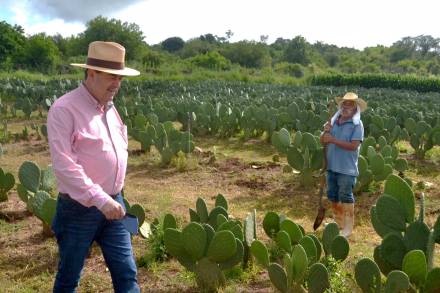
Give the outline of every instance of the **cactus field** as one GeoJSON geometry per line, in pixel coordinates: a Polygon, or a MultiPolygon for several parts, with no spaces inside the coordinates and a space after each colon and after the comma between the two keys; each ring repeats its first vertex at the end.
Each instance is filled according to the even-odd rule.
{"type": "MultiPolygon", "coordinates": [[[[138,279],[142,292],[325,292],[440,292],[440,266],[440,94],[378,89],[322,87],[299,87],[231,82],[143,82],[134,80],[124,82],[115,104],[129,130],[129,157],[124,193],[127,210],[138,218],[140,233],[132,238],[138,269],[138,279]],[[361,146],[356,194],[354,234],[348,239],[341,236],[328,208],[324,221],[330,223],[313,232],[313,225],[318,207],[318,185],[323,156],[318,134],[329,115],[328,100],[349,90],[355,91],[369,103],[369,109],[361,115],[365,130],[365,139],[361,146]]],[[[45,122],[48,111],[56,96],[78,84],[72,80],[27,81],[10,78],[0,84],[0,250],[0,292],[51,292],[57,265],[57,245],[50,228],[57,195],[56,180],[51,167],[45,122]]],[[[111,278],[98,246],[94,245],[86,261],[78,292],[112,292],[111,278]]]]}

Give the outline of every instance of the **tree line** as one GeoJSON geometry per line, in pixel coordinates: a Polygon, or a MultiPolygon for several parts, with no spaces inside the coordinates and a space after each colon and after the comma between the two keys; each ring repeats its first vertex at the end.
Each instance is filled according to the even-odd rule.
{"type": "Polygon", "coordinates": [[[173,67],[189,73],[196,68],[218,71],[225,71],[243,68],[258,71],[267,71],[299,78],[305,75],[321,73],[352,74],[357,73],[375,74],[379,73],[414,74],[422,76],[434,76],[440,74],[440,39],[427,35],[402,38],[388,47],[380,45],[359,50],[320,42],[311,43],[301,36],[296,36],[291,39],[278,38],[272,43],[268,44],[268,36],[262,35],[259,41],[244,40],[236,42],[230,42],[233,31],[227,31],[224,36],[205,34],[186,41],[177,36],[168,38],[157,44],[147,44],[144,40],[144,34],[137,24],[99,16],[87,22],[85,31],[65,38],[59,34],[50,36],[43,33],[27,36],[21,26],[8,24],[5,20],[0,22],[0,71],[24,70],[49,74],[75,73],[75,69],[67,65],[72,62],[84,62],[88,45],[91,41],[98,40],[115,41],[125,45],[128,63],[134,64],[141,70],[160,73],[162,69],[173,67]]]}

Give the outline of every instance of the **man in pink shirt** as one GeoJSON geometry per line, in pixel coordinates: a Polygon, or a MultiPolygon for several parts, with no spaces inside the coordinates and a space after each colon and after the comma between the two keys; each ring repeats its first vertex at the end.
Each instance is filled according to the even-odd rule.
{"type": "Polygon", "coordinates": [[[115,292],[139,292],[137,281],[137,271],[132,249],[130,235],[125,229],[121,221],[125,215],[125,208],[121,194],[124,183],[128,154],[127,149],[128,143],[127,130],[112,102],[120,87],[122,77],[139,75],[139,71],[125,67],[125,48],[118,43],[96,41],[89,44],[88,56],[86,64],[70,64],[87,70],[84,82],[77,88],[59,98],[52,106],[48,114],[48,137],[52,162],[58,185],[59,194],[56,213],[52,227],[57,239],[59,250],[59,264],[53,292],[75,292],[86,257],[92,243],[96,241],[100,246],[111,275],[115,292]]]}

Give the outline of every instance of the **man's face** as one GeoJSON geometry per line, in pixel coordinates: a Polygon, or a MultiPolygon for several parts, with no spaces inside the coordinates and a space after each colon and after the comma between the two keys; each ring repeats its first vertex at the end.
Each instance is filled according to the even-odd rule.
{"type": "Polygon", "coordinates": [[[344,119],[348,119],[350,118],[356,113],[357,109],[356,103],[353,101],[344,101],[341,105],[341,115],[344,119]]]}
{"type": "Polygon", "coordinates": [[[103,72],[91,70],[89,71],[90,85],[92,93],[95,97],[102,105],[106,105],[108,102],[113,100],[113,98],[117,93],[120,87],[121,83],[123,77],[119,75],[111,74],[103,72]]]}

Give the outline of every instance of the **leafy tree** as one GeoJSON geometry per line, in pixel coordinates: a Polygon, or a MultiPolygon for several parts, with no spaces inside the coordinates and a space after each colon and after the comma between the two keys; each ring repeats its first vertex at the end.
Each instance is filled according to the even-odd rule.
{"type": "Polygon", "coordinates": [[[126,50],[126,58],[129,60],[136,59],[140,59],[143,51],[146,45],[143,34],[138,25],[134,23],[121,22],[120,20],[114,19],[109,19],[99,16],[87,22],[85,31],[79,35],[80,41],[80,49],[77,53],[77,55],[86,55],[88,50],[89,43],[97,40],[106,41],[113,41],[122,44],[126,50]]]}
{"type": "Polygon", "coordinates": [[[396,42],[391,46],[391,50],[389,60],[394,63],[398,62],[405,59],[411,58],[416,51],[416,46],[412,38],[410,37],[406,37],[396,42]]]}
{"type": "MultiPolygon", "coordinates": [[[[85,42],[81,37],[77,36],[72,36],[65,39],[66,43],[66,56],[72,57],[73,56],[86,56],[88,47],[88,44],[85,44],[85,42]],[[85,46],[87,47],[85,49],[84,45],[85,46]]],[[[84,60],[80,61],[84,63],[84,60]]]]}
{"type": "Polygon", "coordinates": [[[228,32],[227,30],[225,34],[226,36],[226,40],[229,41],[234,34],[229,28],[228,32]]]}
{"type": "Polygon", "coordinates": [[[347,73],[355,73],[359,71],[360,67],[356,59],[352,58],[347,58],[347,59],[341,62],[338,66],[342,72],[347,73]]]}
{"type": "Polygon", "coordinates": [[[243,66],[250,68],[261,68],[270,65],[271,59],[268,48],[265,44],[259,43],[252,41],[240,41],[240,42],[228,44],[225,48],[221,53],[233,63],[237,63],[243,66]]]}
{"type": "Polygon", "coordinates": [[[183,48],[185,44],[184,40],[182,38],[178,37],[170,37],[163,41],[161,44],[162,49],[163,49],[171,53],[173,53],[183,48]]]}
{"type": "Polygon", "coordinates": [[[64,38],[61,34],[57,33],[56,35],[52,36],[51,37],[53,41],[56,45],[61,55],[66,56],[67,56],[68,44],[68,38],[64,38]]]}
{"type": "Polygon", "coordinates": [[[375,64],[369,63],[364,65],[361,70],[362,73],[380,73],[380,68],[379,66],[375,64]]]}
{"type": "Polygon", "coordinates": [[[1,21],[0,24],[0,66],[9,59],[9,63],[13,63],[13,59],[22,51],[26,41],[26,39],[24,35],[24,31],[22,27],[16,25],[12,26],[5,21],[1,21]]]}
{"type": "Polygon", "coordinates": [[[336,53],[328,53],[324,55],[324,58],[329,66],[331,67],[335,67],[339,62],[339,55],[336,53]]]}
{"type": "Polygon", "coordinates": [[[179,52],[179,55],[184,58],[194,57],[194,56],[198,55],[202,55],[207,53],[211,51],[215,48],[214,44],[208,41],[203,41],[199,38],[195,39],[193,39],[186,42],[183,47],[179,52]]]}
{"type": "Polygon", "coordinates": [[[275,65],[275,71],[278,72],[293,76],[297,78],[300,78],[304,76],[304,67],[299,64],[294,64],[286,62],[282,62],[275,65]]]}
{"type": "Polygon", "coordinates": [[[287,46],[284,51],[284,60],[291,63],[297,63],[299,64],[306,65],[310,63],[310,59],[309,59],[307,50],[308,44],[305,39],[301,36],[297,36],[289,42],[287,46]]]}
{"type": "Polygon", "coordinates": [[[24,47],[23,53],[21,57],[22,64],[25,64],[29,69],[38,71],[46,73],[53,73],[58,62],[60,57],[58,48],[51,37],[47,36],[43,33],[42,33],[31,36],[24,47]]]}
{"type": "Polygon", "coordinates": [[[438,58],[434,60],[428,62],[427,67],[427,69],[430,74],[439,75],[440,73],[440,63],[438,58]]]}
{"type": "Polygon", "coordinates": [[[163,63],[164,57],[161,53],[153,50],[147,50],[144,54],[142,60],[143,65],[148,68],[157,68],[163,63]]]}
{"type": "Polygon", "coordinates": [[[421,64],[419,61],[415,60],[403,60],[399,62],[398,61],[397,68],[399,73],[412,74],[420,74],[422,73],[420,69],[421,65],[421,64]]]}
{"type": "Polygon", "coordinates": [[[285,50],[290,41],[289,39],[280,38],[280,37],[276,39],[275,42],[270,45],[271,47],[272,48],[276,50],[285,50]]]}
{"type": "Polygon", "coordinates": [[[267,43],[269,36],[270,35],[260,35],[260,42],[265,43],[267,43]]]}
{"type": "Polygon", "coordinates": [[[200,41],[207,42],[211,44],[219,43],[218,42],[218,37],[210,33],[204,35],[202,35],[198,38],[200,41]]]}
{"type": "Polygon", "coordinates": [[[440,39],[436,38],[431,37],[433,36],[427,35],[421,35],[414,38],[414,42],[416,46],[417,49],[421,52],[422,56],[426,56],[427,54],[428,53],[434,51],[438,51],[440,39]]]}
{"type": "Polygon", "coordinates": [[[390,62],[395,63],[405,59],[411,58],[412,54],[413,54],[411,51],[406,48],[400,47],[393,47],[390,52],[389,59],[390,62]]]}
{"type": "Polygon", "coordinates": [[[212,51],[205,54],[198,55],[192,58],[190,58],[190,62],[197,66],[198,66],[210,69],[218,70],[222,70],[229,69],[231,65],[230,61],[216,51],[212,51]]]}

